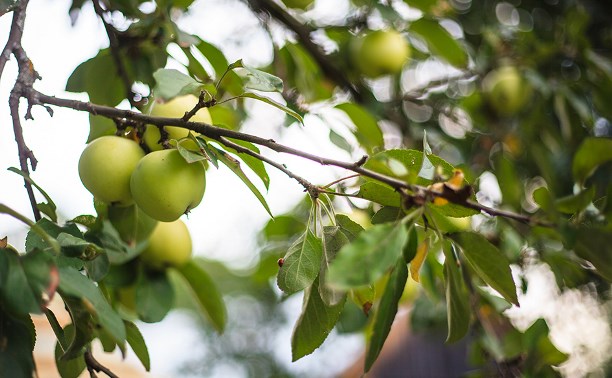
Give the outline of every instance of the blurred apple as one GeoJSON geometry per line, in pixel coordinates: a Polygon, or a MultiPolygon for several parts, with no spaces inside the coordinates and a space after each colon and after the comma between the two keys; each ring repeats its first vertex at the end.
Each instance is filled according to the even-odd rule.
{"type": "Polygon", "coordinates": [[[155,269],[164,269],[168,267],[178,267],[190,260],[192,252],[192,242],[189,231],[184,223],[180,219],[173,222],[159,222],[150,237],[147,246],[143,251],[141,255],[141,260],[148,266],[155,269]]]}
{"type": "Polygon", "coordinates": [[[524,108],[530,99],[532,93],[532,89],[528,82],[523,78],[519,70],[513,66],[504,66],[488,73],[483,80],[483,90],[486,99],[493,109],[499,114],[503,116],[510,116],[514,115],[524,108]]]}
{"type": "Polygon", "coordinates": [[[351,51],[351,56],[353,63],[360,71],[364,75],[371,78],[375,78],[383,75],[396,73],[400,71],[409,58],[411,54],[410,46],[404,37],[398,32],[394,30],[378,30],[369,33],[362,37],[356,39],[352,42],[351,51]]]}

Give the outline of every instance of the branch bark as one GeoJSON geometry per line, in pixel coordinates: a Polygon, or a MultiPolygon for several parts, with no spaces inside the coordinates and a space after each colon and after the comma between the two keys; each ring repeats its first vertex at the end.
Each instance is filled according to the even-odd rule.
{"type": "Polygon", "coordinates": [[[354,83],[349,80],[345,73],[340,70],[330,61],[328,56],[322,51],[321,47],[312,40],[311,34],[314,30],[303,24],[285,11],[281,6],[270,0],[246,0],[252,9],[259,13],[266,13],[284,25],[290,30],[294,32],[301,43],[321,68],[327,77],[352,94],[356,101],[360,102],[364,101],[365,92],[370,92],[360,83],[354,83]]]}
{"type": "MultiPolygon", "coordinates": [[[[49,104],[66,108],[83,111],[121,121],[126,119],[158,126],[176,126],[185,128],[201,134],[212,139],[217,140],[226,145],[225,138],[231,138],[245,141],[268,148],[276,152],[289,154],[307,159],[323,165],[339,167],[373,179],[388,185],[403,195],[409,196],[413,193],[419,196],[426,196],[430,198],[440,197],[446,199],[450,202],[495,216],[501,216],[529,224],[535,224],[545,226],[551,226],[548,224],[524,215],[491,208],[469,200],[460,200],[445,192],[439,192],[426,187],[408,183],[402,180],[381,174],[363,167],[364,159],[357,162],[348,162],[324,157],[278,143],[272,139],[268,139],[253,135],[232,130],[217,127],[204,123],[186,121],[180,118],[155,117],[127,110],[123,110],[95,104],[49,96],[30,88],[26,96],[35,105],[49,104]]],[[[272,165],[279,169],[280,163],[271,163],[270,159],[265,158],[264,162],[272,165]]],[[[260,159],[264,156],[249,153],[252,157],[260,159]]],[[[297,179],[295,174],[290,173],[290,177],[297,179]]],[[[243,154],[249,152],[242,150],[243,154]]]]}
{"type": "Polygon", "coordinates": [[[132,82],[129,77],[126,70],[120,55],[120,48],[116,33],[117,33],[116,29],[105,20],[104,16],[104,12],[98,0],[93,0],[92,2],[96,13],[99,17],[103,24],[107,35],[109,39],[109,43],[111,54],[119,76],[124,84],[128,101],[133,108],[137,108],[137,104],[134,98],[135,93],[132,89],[132,82]]]}

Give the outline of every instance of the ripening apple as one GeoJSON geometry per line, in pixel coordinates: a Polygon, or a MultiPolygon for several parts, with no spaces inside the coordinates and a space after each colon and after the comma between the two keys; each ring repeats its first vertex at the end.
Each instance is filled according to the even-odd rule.
{"type": "Polygon", "coordinates": [[[483,91],[487,100],[493,109],[499,114],[503,116],[511,116],[519,112],[529,101],[532,93],[532,89],[528,82],[523,77],[518,69],[513,66],[504,66],[488,73],[483,80],[483,91]]]}
{"type": "Polygon", "coordinates": [[[411,51],[410,46],[404,37],[398,32],[394,30],[378,30],[369,33],[362,37],[356,39],[352,42],[351,49],[351,56],[353,63],[360,71],[364,75],[371,78],[375,78],[383,75],[392,74],[399,72],[411,55],[411,51]]]}
{"type": "MultiPolygon", "coordinates": [[[[155,99],[152,104],[148,113],[152,116],[174,118],[182,118],[186,112],[192,110],[199,101],[198,96],[190,95],[176,97],[169,101],[165,102],[160,99],[155,99]]],[[[147,125],[144,135],[145,144],[153,151],[161,150],[163,147],[159,142],[161,135],[158,127],[153,125],[147,125]]],[[[190,130],[184,128],[172,126],[165,126],[164,129],[169,133],[168,138],[179,140],[188,136],[190,130]]],[[[212,124],[212,120],[208,108],[201,108],[194,116],[190,118],[190,121],[212,124]]],[[[196,147],[194,143],[186,143],[185,148],[195,149],[196,147]]],[[[194,136],[199,134],[194,132],[194,136]]]]}
{"type": "Polygon", "coordinates": [[[188,163],[175,148],[151,152],[141,159],[132,174],[130,182],[131,191],[134,201],[146,214],[155,219],[164,222],[170,222],[176,220],[183,214],[194,208],[201,202],[205,189],[205,168],[201,162],[188,163]]]}
{"type": "Polygon", "coordinates": [[[145,154],[138,144],[132,140],[116,136],[103,136],[91,142],[84,150],[79,160],[78,169],[80,178],[84,186],[98,199],[108,204],[113,204],[121,206],[126,206],[133,203],[130,188],[130,177],[137,164],[145,154]]]}
{"type": "Polygon", "coordinates": [[[151,233],[152,233],[158,222],[146,214],[136,205],[124,207],[110,206],[108,208],[108,218],[113,226],[117,231],[122,239],[124,241],[129,245],[134,246],[138,243],[147,239],[151,233]]]}
{"type": "Polygon", "coordinates": [[[282,0],[286,7],[288,8],[305,10],[313,4],[314,0],[282,0]]]}
{"type": "Polygon", "coordinates": [[[173,222],[159,222],[150,237],[147,245],[141,254],[141,260],[148,266],[155,269],[163,269],[167,267],[178,267],[186,263],[191,258],[192,250],[192,243],[189,231],[184,223],[180,219],[173,222]]]}

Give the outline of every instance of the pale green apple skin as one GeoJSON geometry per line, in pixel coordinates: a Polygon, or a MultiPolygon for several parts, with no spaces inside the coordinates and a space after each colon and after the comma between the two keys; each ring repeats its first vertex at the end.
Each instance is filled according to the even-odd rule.
{"type": "Polygon", "coordinates": [[[511,116],[516,114],[523,109],[531,97],[532,89],[528,82],[522,76],[519,70],[513,66],[505,66],[489,72],[483,80],[483,90],[490,105],[497,113],[503,116],[511,116]]]}
{"type": "Polygon", "coordinates": [[[314,0],[282,0],[285,5],[287,8],[304,10],[310,7],[314,2],[314,0]]]}
{"type": "Polygon", "coordinates": [[[187,163],[176,149],[168,149],[150,153],[140,160],[132,174],[130,184],[132,195],[135,203],[149,216],[159,221],[168,222],[176,220],[183,214],[194,208],[201,202],[205,189],[205,168],[201,162],[187,163]]]}
{"type": "Polygon", "coordinates": [[[159,222],[150,237],[147,245],[141,254],[141,260],[148,266],[154,269],[164,269],[168,267],[179,267],[185,264],[191,259],[192,251],[192,241],[187,227],[180,219],[173,222],[159,222]]]}
{"type": "Polygon", "coordinates": [[[126,242],[129,245],[134,246],[138,243],[147,239],[157,225],[158,221],[152,218],[145,213],[136,205],[124,207],[110,206],[108,208],[108,218],[115,229],[119,234],[122,240],[126,242]]]}
{"type": "Polygon", "coordinates": [[[115,136],[103,136],[92,141],[84,150],[79,160],[78,169],[80,178],[84,186],[98,199],[103,202],[120,206],[126,206],[133,203],[130,187],[130,177],[138,162],[143,158],[145,154],[138,144],[132,140],[115,136]]]}
{"type": "Polygon", "coordinates": [[[411,53],[410,46],[406,40],[399,32],[392,30],[378,30],[369,33],[362,37],[355,40],[352,45],[352,59],[354,64],[364,76],[375,78],[389,74],[394,74],[400,72],[402,68],[410,57],[411,53]]]}
{"type": "MultiPolygon", "coordinates": [[[[150,116],[174,118],[181,118],[189,111],[195,107],[199,100],[195,95],[185,95],[174,98],[167,102],[162,102],[158,99],[154,101],[149,110],[150,116]]],[[[147,125],[143,138],[146,145],[152,151],[157,151],[164,148],[159,142],[161,135],[158,127],[153,125],[147,125]]],[[[168,139],[174,139],[179,140],[188,136],[190,130],[184,128],[171,126],[165,126],[164,128],[168,133],[168,139]]],[[[212,119],[208,108],[201,108],[194,116],[190,118],[190,121],[212,124],[212,119]]],[[[186,147],[191,149],[196,147],[192,142],[192,146],[188,145],[186,147]]],[[[195,136],[200,134],[192,132],[195,136]]]]}

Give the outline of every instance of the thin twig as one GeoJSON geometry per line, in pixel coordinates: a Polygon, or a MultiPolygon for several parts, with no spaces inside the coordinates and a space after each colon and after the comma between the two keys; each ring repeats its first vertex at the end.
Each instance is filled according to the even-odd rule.
{"type": "Polygon", "coordinates": [[[94,0],[92,1],[96,14],[98,15],[102,22],[109,40],[110,51],[118,73],[125,87],[128,101],[133,108],[137,108],[137,104],[134,98],[135,93],[132,89],[132,82],[129,77],[126,70],[120,55],[120,48],[117,36],[117,30],[107,22],[104,16],[105,9],[103,10],[98,0],[94,0]]]}
{"type": "Polygon", "coordinates": [[[111,370],[104,366],[95,359],[92,354],[88,349],[84,354],[84,358],[86,363],[86,365],[91,377],[96,377],[95,372],[102,372],[110,378],[120,378],[115,374],[111,370]]]}
{"type": "MultiPolygon", "coordinates": [[[[22,171],[29,175],[28,161],[29,159],[32,170],[36,170],[37,161],[32,151],[26,145],[24,138],[18,110],[20,97],[18,89],[16,85],[9,98],[9,106],[12,120],[15,139],[18,149],[18,153],[20,168],[22,171]]],[[[24,185],[26,189],[35,220],[38,221],[41,219],[41,214],[37,206],[36,200],[32,186],[30,182],[24,179],[24,185]]]]}
{"type": "Polygon", "coordinates": [[[359,177],[358,173],[353,175],[351,175],[344,177],[341,178],[331,182],[321,187],[322,188],[328,188],[336,184],[349,179],[359,177]]]}
{"type": "Polygon", "coordinates": [[[321,68],[324,74],[331,80],[350,92],[358,102],[362,102],[367,91],[361,82],[355,83],[350,81],[344,72],[337,68],[323,51],[320,46],[315,43],[311,37],[312,29],[302,23],[286,12],[283,8],[273,1],[269,0],[247,0],[250,6],[257,12],[265,12],[294,32],[301,43],[321,68]]]}
{"type": "Polygon", "coordinates": [[[289,170],[284,165],[274,161],[258,153],[240,145],[231,141],[224,137],[220,137],[216,139],[216,140],[228,147],[229,147],[241,153],[247,154],[260,160],[276,168],[284,173],[289,177],[296,180],[298,183],[304,187],[305,191],[311,192],[316,187],[311,183],[305,179],[289,170]]]}

